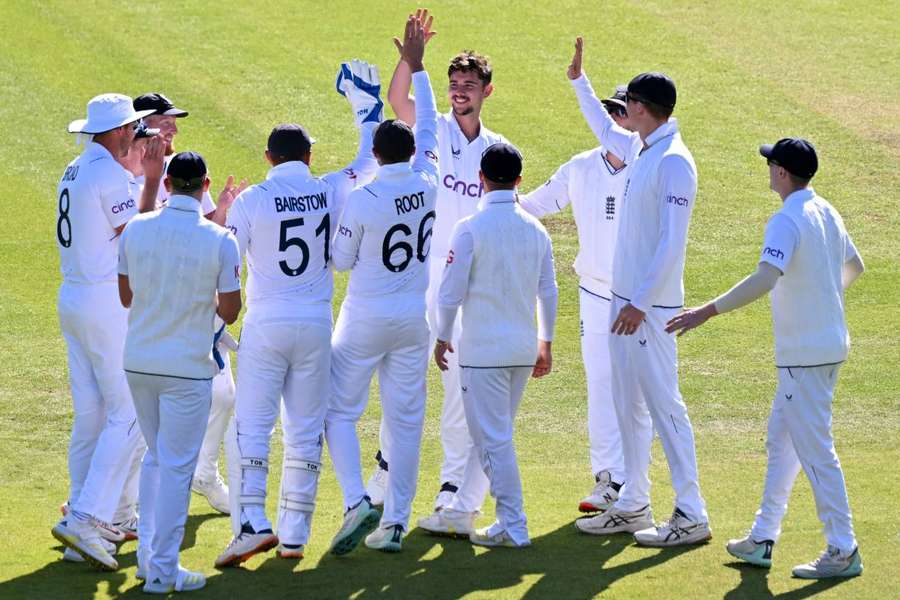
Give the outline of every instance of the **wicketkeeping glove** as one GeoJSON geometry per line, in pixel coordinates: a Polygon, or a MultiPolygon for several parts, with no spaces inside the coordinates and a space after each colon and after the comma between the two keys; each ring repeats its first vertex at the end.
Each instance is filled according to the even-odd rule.
{"type": "Polygon", "coordinates": [[[380,123],[383,119],[383,103],[380,97],[380,80],[377,66],[355,59],[350,62],[342,63],[336,81],[336,88],[338,92],[349,100],[354,113],[357,126],[361,126],[364,123],[380,123]]]}

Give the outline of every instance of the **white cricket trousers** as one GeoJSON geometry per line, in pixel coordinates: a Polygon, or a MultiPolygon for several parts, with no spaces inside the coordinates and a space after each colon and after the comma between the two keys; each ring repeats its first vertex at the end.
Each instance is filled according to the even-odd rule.
{"type": "Polygon", "coordinates": [[[212,385],[211,380],[198,380],[127,372],[127,376],[134,400],[137,416],[147,447],[141,470],[139,500],[140,518],[138,527],[139,545],[137,554],[139,565],[145,568],[148,581],[160,580],[163,584],[175,581],[179,567],[178,554],[183,538],[190,500],[190,486],[209,415],[212,385]]]}
{"type": "Polygon", "coordinates": [[[123,368],[123,354],[128,312],[120,303],[117,282],[86,285],[64,282],[59,290],[58,308],[61,330],[67,345],[69,372],[74,417],[68,455],[70,479],[69,505],[73,510],[94,516],[102,521],[111,521],[127,477],[131,460],[138,446],[142,443],[131,395],[123,368]]]}
{"type": "MultiPolygon", "coordinates": [[[[705,504],[700,492],[693,430],[678,384],[677,348],[675,336],[664,332],[665,323],[679,312],[680,308],[654,308],[650,309],[635,333],[629,336],[610,334],[610,354],[613,377],[613,393],[622,441],[625,469],[625,484],[616,505],[621,510],[634,511],[650,504],[649,464],[654,428],[659,434],[668,463],[675,495],[675,505],[693,521],[708,522],[705,504]]],[[[610,317],[610,327],[620,311],[628,302],[614,295],[610,317]]]]}
{"type": "Polygon", "coordinates": [[[370,318],[356,317],[343,305],[332,339],[332,392],[326,419],[326,439],[346,506],[352,507],[367,494],[363,484],[357,424],[368,402],[370,382],[374,373],[378,372],[379,394],[383,411],[381,428],[390,440],[389,475],[381,526],[401,525],[407,531],[416,488],[427,392],[426,379],[429,351],[429,329],[424,315],[407,318],[370,318]]]}
{"type": "Polygon", "coordinates": [[[781,525],[796,476],[802,467],[811,485],[819,518],[823,525],[827,543],[848,553],[857,547],[843,474],[832,436],[832,402],[840,364],[816,367],[778,368],[778,383],[768,423],[767,448],[768,459],[763,498],[750,534],[754,540],[777,540],[781,532],[781,525]]]}
{"type": "MultiPolygon", "coordinates": [[[[446,353],[448,369],[440,372],[444,394],[440,425],[443,459],[440,475],[440,482],[459,487],[463,480],[466,467],[473,444],[468,428],[460,390],[460,370],[457,353],[446,353]]],[[[429,265],[430,273],[429,287],[426,293],[427,307],[427,319],[430,329],[428,345],[429,350],[434,347],[436,341],[437,305],[438,293],[445,261],[432,258],[429,265]]],[[[380,444],[382,457],[389,465],[393,464],[391,456],[391,440],[383,418],[380,429],[380,444]]],[[[453,328],[450,342],[457,348],[461,331],[461,316],[457,315],[453,328]]]]}
{"type": "Polygon", "coordinates": [[[488,530],[493,535],[505,530],[518,545],[529,543],[526,517],[524,512],[522,488],[513,439],[515,419],[527,381],[533,371],[531,367],[485,368],[462,367],[461,372],[461,389],[467,422],[474,442],[474,447],[467,462],[463,482],[448,508],[472,513],[481,507],[488,489],[496,501],[497,522],[488,530]]]}
{"type": "Polygon", "coordinates": [[[587,391],[589,450],[592,473],[596,475],[604,470],[609,471],[613,482],[622,483],[625,478],[625,472],[621,441],[615,406],[612,396],[612,378],[609,351],[610,322],[609,318],[611,300],[588,291],[582,287],[579,291],[582,359],[586,377],[587,391]]]}
{"type": "MultiPolygon", "coordinates": [[[[214,481],[219,474],[218,465],[219,448],[226,436],[226,429],[230,428],[234,436],[233,414],[235,386],[231,368],[230,354],[224,350],[221,355],[226,366],[212,379],[212,402],[206,431],[194,475],[195,480],[214,481]]],[[[140,468],[146,446],[141,439],[141,443],[132,456],[129,471],[119,503],[114,515],[112,522],[117,523],[127,520],[137,514],[137,505],[140,468]]],[[[229,457],[229,448],[237,448],[234,444],[226,444],[226,455],[229,460],[238,464],[240,460],[235,450],[231,450],[235,455],[229,457]]]]}
{"type": "Polygon", "coordinates": [[[271,438],[280,409],[282,417],[284,453],[277,532],[280,542],[291,545],[307,544],[315,505],[323,442],[322,437],[330,387],[331,341],[330,322],[315,320],[296,320],[287,322],[266,322],[246,324],[242,330],[238,355],[238,373],[235,409],[237,440],[241,458],[240,519],[258,531],[273,528],[265,513],[266,486],[271,438]]]}

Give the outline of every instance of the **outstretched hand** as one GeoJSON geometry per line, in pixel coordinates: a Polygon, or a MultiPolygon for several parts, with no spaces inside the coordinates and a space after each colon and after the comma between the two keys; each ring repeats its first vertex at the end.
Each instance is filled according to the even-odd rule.
{"type": "MultiPolygon", "coordinates": [[[[407,28],[409,25],[409,20],[413,18],[417,20],[422,24],[424,32],[424,43],[426,43],[438,33],[431,29],[434,17],[430,15],[428,9],[420,9],[422,8],[416,10],[415,14],[410,17],[407,22],[407,28]]],[[[406,63],[403,53],[404,42],[395,36],[393,39],[394,43],[401,55],[401,59],[406,63]]],[[[405,31],[404,36],[405,38],[406,33],[405,31]]]]}
{"type": "Polygon", "coordinates": [[[218,197],[217,208],[226,211],[231,207],[237,197],[249,186],[248,180],[242,179],[238,185],[235,185],[235,176],[229,175],[223,188],[218,197]]]}
{"type": "Polygon", "coordinates": [[[148,140],[141,162],[146,181],[159,181],[162,177],[164,171],[166,142],[162,137],[157,135],[148,140]]]}
{"type": "Polygon", "coordinates": [[[668,333],[678,332],[679,337],[688,331],[698,327],[714,316],[718,314],[713,302],[698,308],[688,309],[669,320],[666,325],[665,330],[668,333]]]}
{"type": "Polygon", "coordinates": [[[407,21],[402,44],[395,37],[395,43],[398,47],[402,59],[410,68],[414,72],[424,70],[423,61],[426,41],[424,24],[418,16],[410,15],[407,21]]]}
{"type": "Polygon", "coordinates": [[[570,80],[578,79],[582,74],[583,42],[583,38],[579,36],[575,41],[575,51],[571,62],[567,70],[567,75],[570,80]]]}

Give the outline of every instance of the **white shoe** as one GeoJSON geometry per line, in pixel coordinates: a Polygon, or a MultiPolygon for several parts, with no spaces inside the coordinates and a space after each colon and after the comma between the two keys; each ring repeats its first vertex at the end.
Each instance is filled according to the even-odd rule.
{"type": "MultiPolygon", "coordinates": [[[[64,550],[63,555],[63,560],[69,562],[77,562],[75,563],[85,562],[85,559],[77,552],[70,547],[66,546],[64,550]]],[[[100,543],[110,556],[115,556],[117,553],[117,546],[111,542],[100,538],[100,543]]]]}
{"type": "Polygon", "coordinates": [[[370,501],[373,506],[382,506],[386,495],[389,472],[379,467],[373,472],[366,485],[366,493],[369,497],[370,501]]]}
{"type": "Polygon", "coordinates": [[[126,539],[126,535],[121,531],[110,523],[91,517],[90,522],[91,526],[97,530],[100,536],[105,540],[115,543],[123,543],[126,539]]]}
{"type": "Polygon", "coordinates": [[[93,565],[104,570],[115,571],[118,567],[118,563],[107,550],[97,530],[89,524],[81,524],[74,522],[74,519],[68,521],[64,519],[51,529],[53,536],[67,547],[73,550],[93,565]]]}
{"type": "Polygon", "coordinates": [[[448,508],[436,511],[431,515],[418,519],[417,523],[418,527],[432,534],[447,535],[455,537],[469,537],[475,530],[474,523],[478,515],[477,511],[471,513],[448,508]]]}
{"type": "Polygon", "coordinates": [[[509,535],[506,530],[501,530],[493,534],[490,534],[491,527],[480,528],[472,532],[469,537],[471,543],[482,546],[491,547],[498,547],[521,548],[527,547],[531,545],[530,541],[524,544],[517,544],[509,535]]]}
{"type": "Polygon", "coordinates": [[[767,568],[771,567],[772,561],[772,553],[774,544],[773,540],[754,541],[749,534],[745,537],[740,539],[731,539],[726,545],[726,550],[733,556],[741,560],[751,564],[767,568]]]}
{"type": "Polygon", "coordinates": [[[449,507],[459,487],[448,482],[442,484],[441,489],[435,498],[434,511],[437,512],[449,507]]]}
{"type": "Polygon", "coordinates": [[[367,498],[363,498],[357,505],[345,512],[343,525],[332,540],[330,552],[335,555],[343,555],[350,552],[371,532],[377,528],[381,517],[380,512],[374,508],[367,498]]]}
{"type": "Polygon", "coordinates": [[[214,565],[218,568],[237,566],[257,554],[268,551],[279,544],[278,538],[270,531],[262,533],[255,533],[249,526],[245,525],[240,534],[234,537],[224,551],[216,560],[214,565]]]}
{"type": "Polygon", "coordinates": [[[606,511],[595,516],[578,518],[575,522],[575,527],[582,532],[595,535],[606,535],[625,532],[632,533],[653,526],[652,512],[648,505],[637,511],[626,511],[618,508],[614,505],[606,511]]]}
{"type": "Polygon", "coordinates": [[[190,487],[193,492],[205,497],[213,509],[223,514],[230,515],[229,498],[228,487],[217,473],[215,479],[207,481],[194,478],[190,487]]]}
{"type": "Polygon", "coordinates": [[[125,541],[135,540],[138,539],[138,516],[134,515],[130,519],[113,524],[114,527],[123,533],[125,541]]]}
{"type": "Polygon", "coordinates": [[[634,538],[637,544],[645,546],[658,547],[666,547],[702,543],[711,539],[713,535],[707,521],[691,521],[680,509],[676,508],[669,520],[665,521],[658,526],[652,526],[634,533],[634,538]]]}
{"type": "Polygon", "coordinates": [[[614,505],[619,496],[619,489],[622,485],[612,481],[609,471],[601,471],[596,478],[596,483],[591,493],[579,502],[579,512],[590,513],[606,511],[614,505]]]}
{"type": "Polygon", "coordinates": [[[365,543],[366,547],[386,552],[399,552],[402,547],[403,529],[401,525],[397,524],[386,527],[379,527],[365,538],[365,543]]]}
{"type": "Polygon", "coordinates": [[[862,572],[863,568],[858,547],[849,553],[842,553],[838,548],[829,545],[818,558],[809,563],[796,566],[791,570],[794,577],[809,579],[816,579],[859,576],[862,572]]]}
{"type": "Polygon", "coordinates": [[[206,578],[202,573],[189,571],[179,566],[175,582],[167,583],[162,583],[158,578],[144,583],[142,590],[145,593],[162,594],[168,594],[174,592],[182,592],[193,591],[201,589],[206,586],[206,578]]]}

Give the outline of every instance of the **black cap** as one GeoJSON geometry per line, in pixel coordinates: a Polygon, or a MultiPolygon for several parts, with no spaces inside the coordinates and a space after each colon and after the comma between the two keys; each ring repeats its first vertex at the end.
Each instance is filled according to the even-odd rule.
{"type": "Polygon", "coordinates": [[[188,116],[188,112],[176,107],[167,97],[159,93],[149,93],[136,97],[133,101],[133,106],[135,111],[144,110],[154,110],[153,114],[158,115],[173,116],[177,118],[188,116]]]}
{"type": "Polygon", "coordinates": [[[135,133],[135,139],[141,139],[154,137],[160,133],[160,130],[156,128],[149,128],[141,121],[138,126],[138,128],[135,133]]]}
{"type": "Polygon", "coordinates": [[[519,151],[509,143],[497,143],[488,147],[482,154],[480,168],[485,178],[492,182],[506,184],[514,182],[516,178],[520,176],[522,171],[522,157],[519,151]]]}
{"type": "Polygon", "coordinates": [[[295,124],[280,124],[271,131],[267,143],[267,150],[274,156],[287,160],[299,160],[310,151],[315,141],[301,125],[295,124]]]}
{"type": "Polygon", "coordinates": [[[765,144],[760,146],[759,151],[762,156],[772,163],[778,165],[797,177],[810,180],[818,170],[818,160],[814,146],[807,140],[800,138],[784,138],[773,144],[765,144]]]}
{"type": "Polygon", "coordinates": [[[192,193],[202,188],[207,172],[207,167],[205,161],[201,155],[195,152],[182,152],[175,155],[169,162],[166,173],[170,180],[174,191],[185,193],[192,193]]]}
{"type": "Polygon", "coordinates": [[[626,102],[627,86],[623,84],[617,86],[613,95],[601,101],[606,109],[608,113],[619,112],[624,112],[626,108],[626,102]]]}
{"type": "Polygon", "coordinates": [[[673,80],[663,73],[657,72],[647,72],[635,76],[629,83],[627,87],[627,91],[629,95],[634,96],[639,100],[646,101],[670,109],[674,108],[676,101],[676,88],[673,80]]]}

